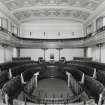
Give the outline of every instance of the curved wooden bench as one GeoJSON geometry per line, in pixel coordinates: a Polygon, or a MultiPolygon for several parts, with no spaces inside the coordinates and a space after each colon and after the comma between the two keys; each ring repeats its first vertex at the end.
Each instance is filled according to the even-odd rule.
{"type": "Polygon", "coordinates": [[[67,66],[66,68],[66,66],[62,68],[65,72],[67,72],[71,73],[74,78],[78,81],[82,81],[81,80],[83,73],[84,72],[82,72],[78,69],[77,68],[69,67],[67,66]]]}
{"type": "Polygon", "coordinates": [[[95,98],[95,99],[97,103],[99,99],[99,95],[103,92],[104,88],[103,84],[98,81],[94,79],[89,77],[90,76],[85,76],[84,86],[86,90],[88,90],[89,97],[90,95],[95,98]]]}
{"type": "Polygon", "coordinates": [[[0,72],[0,90],[4,84],[8,81],[9,81],[9,76],[7,71],[4,71],[0,72]]]}
{"type": "Polygon", "coordinates": [[[105,71],[98,71],[96,77],[98,78],[95,78],[99,81],[105,86],[105,71]]]}
{"type": "Polygon", "coordinates": [[[11,69],[12,75],[15,76],[20,75],[22,72],[27,71],[25,70],[33,67],[38,67],[40,65],[36,64],[25,64],[23,65],[22,65],[15,67],[11,69]]]}
{"type": "MultiPolygon", "coordinates": [[[[102,93],[104,89],[104,88],[103,84],[96,80],[87,75],[84,74],[84,83],[82,84],[81,85],[85,91],[88,95],[93,97],[97,100],[95,101],[98,101],[100,93],[102,93]]],[[[77,69],[72,68],[68,67],[64,67],[64,70],[72,74],[73,76],[78,82],[82,80],[81,79],[83,74],[83,72],[82,72],[77,69]]]]}
{"type": "Polygon", "coordinates": [[[20,76],[18,76],[14,78],[9,81],[4,85],[2,89],[3,95],[7,94],[9,97],[9,99],[13,99],[17,97],[21,91],[22,87],[21,80],[20,76]]]}
{"type": "Polygon", "coordinates": [[[27,70],[22,73],[23,75],[24,81],[27,82],[30,80],[35,73],[41,71],[43,69],[40,67],[32,67],[27,69],[25,69],[27,70]]]}
{"type": "Polygon", "coordinates": [[[69,61],[70,64],[80,64],[85,65],[90,67],[95,68],[98,70],[102,70],[105,71],[105,64],[103,63],[102,63],[91,61],[90,62],[86,61],[73,60],[69,61]]]}
{"type": "Polygon", "coordinates": [[[94,70],[93,68],[80,64],[67,64],[68,67],[76,68],[87,75],[92,76],[93,76],[94,70]]]}
{"type": "Polygon", "coordinates": [[[34,61],[13,61],[15,62],[11,62],[1,63],[0,66],[1,71],[4,71],[9,69],[10,68],[11,68],[25,64],[37,63],[34,61]]]}

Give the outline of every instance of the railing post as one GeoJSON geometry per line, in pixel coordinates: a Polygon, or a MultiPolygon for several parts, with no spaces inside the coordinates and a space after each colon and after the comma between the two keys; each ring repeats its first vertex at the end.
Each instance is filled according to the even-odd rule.
{"type": "Polygon", "coordinates": [[[96,73],[96,68],[94,68],[93,78],[97,79],[96,78],[96,75],[97,71],[96,73]]]}
{"type": "Polygon", "coordinates": [[[38,72],[34,74],[35,76],[35,85],[37,89],[37,84],[39,72],[38,72]]]}
{"type": "Polygon", "coordinates": [[[5,94],[5,104],[8,105],[9,105],[8,100],[9,98],[7,94],[5,94]]]}
{"type": "Polygon", "coordinates": [[[25,98],[24,103],[25,101],[24,105],[27,105],[27,100],[25,94],[24,96],[25,98]]]}
{"type": "Polygon", "coordinates": [[[12,77],[12,72],[10,68],[9,69],[9,79],[13,78],[12,77]]]}
{"type": "Polygon", "coordinates": [[[70,75],[72,75],[68,72],[66,72],[66,74],[68,77],[68,87],[70,87],[70,75]]]}
{"type": "Polygon", "coordinates": [[[21,72],[21,82],[22,84],[26,84],[26,82],[24,80],[23,74],[21,72]]]}
{"type": "Polygon", "coordinates": [[[84,73],[83,73],[80,83],[83,84],[84,84],[85,77],[84,73]]]}
{"type": "Polygon", "coordinates": [[[101,94],[103,93],[99,94],[99,98],[98,105],[103,105],[101,104],[103,96],[103,95],[101,94]]]}

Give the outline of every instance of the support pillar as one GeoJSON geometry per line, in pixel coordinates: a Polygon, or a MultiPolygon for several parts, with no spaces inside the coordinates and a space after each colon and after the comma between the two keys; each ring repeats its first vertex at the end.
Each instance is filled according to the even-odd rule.
{"type": "Polygon", "coordinates": [[[44,52],[43,55],[44,58],[42,59],[46,60],[46,52],[47,48],[42,48],[43,52],[44,52]]]}
{"type": "Polygon", "coordinates": [[[12,72],[10,68],[9,69],[9,79],[12,79],[12,72]]]}
{"type": "Polygon", "coordinates": [[[2,44],[2,45],[4,52],[4,61],[5,63],[7,59],[6,54],[6,50],[8,46],[7,44],[2,44]]]}
{"type": "Polygon", "coordinates": [[[38,72],[34,74],[35,76],[35,85],[37,89],[38,78],[39,72],[38,72]]]}
{"type": "Polygon", "coordinates": [[[20,57],[20,48],[17,48],[17,57],[20,57]]]}
{"type": "Polygon", "coordinates": [[[44,47],[44,61],[45,59],[45,55],[46,49],[44,47]]]}
{"type": "Polygon", "coordinates": [[[17,48],[13,48],[13,58],[15,58],[19,55],[18,54],[17,48]]]}
{"type": "Polygon", "coordinates": [[[26,84],[26,82],[24,80],[23,74],[21,72],[21,82],[22,84],[26,84]]]}
{"type": "Polygon", "coordinates": [[[59,62],[60,60],[60,48],[58,49],[59,51],[59,62]]]}
{"type": "Polygon", "coordinates": [[[102,92],[99,96],[99,98],[98,105],[102,105],[101,102],[102,104],[102,99],[103,97],[102,92]]]}
{"type": "Polygon", "coordinates": [[[66,74],[68,77],[68,89],[70,86],[70,75],[72,75],[68,72],[66,72],[66,74]]]}
{"type": "Polygon", "coordinates": [[[97,75],[95,74],[97,74],[96,69],[95,67],[94,69],[93,78],[97,79],[96,78],[97,75]]]}
{"type": "Polygon", "coordinates": [[[83,73],[80,83],[83,84],[84,84],[84,81],[85,77],[84,73],[83,73]]]}
{"type": "Polygon", "coordinates": [[[57,49],[59,53],[59,62],[61,58],[61,52],[62,48],[57,48],[57,49]]]}
{"type": "Polygon", "coordinates": [[[102,45],[100,43],[99,45],[99,62],[101,62],[101,49],[102,45]]]}
{"type": "Polygon", "coordinates": [[[4,46],[4,62],[6,62],[6,48],[4,46]]]}
{"type": "Polygon", "coordinates": [[[84,57],[87,57],[87,48],[89,47],[84,47],[84,57]]]}
{"type": "Polygon", "coordinates": [[[5,97],[5,104],[8,105],[9,105],[8,99],[9,99],[8,95],[6,93],[4,97],[5,97]]]}
{"type": "Polygon", "coordinates": [[[101,52],[103,44],[104,43],[99,43],[101,44],[97,44],[97,45],[99,49],[99,62],[101,62],[101,53],[103,52],[101,52]]]}

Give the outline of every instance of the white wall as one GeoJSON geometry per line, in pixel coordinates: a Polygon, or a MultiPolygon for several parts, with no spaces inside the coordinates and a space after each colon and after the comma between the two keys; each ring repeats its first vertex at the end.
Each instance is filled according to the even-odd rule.
{"type": "Polygon", "coordinates": [[[10,47],[5,48],[0,45],[0,63],[11,61],[12,61],[13,53],[13,49],[14,48],[10,47]]]}
{"type": "Polygon", "coordinates": [[[44,53],[42,49],[20,49],[20,57],[31,57],[32,60],[38,60],[38,57],[43,57],[44,59],[44,53]]]}
{"type": "Polygon", "coordinates": [[[94,46],[93,48],[92,46],[92,56],[94,61],[99,61],[100,59],[99,60],[100,54],[100,50],[98,46],[94,46]]]}
{"type": "MultiPolygon", "coordinates": [[[[31,57],[32,60],[38,60],[38,57],[43,57],[44,59],[44,50],[40,49],[20,49],[20,56],[23,57],[31,57]]],[[[68,60],[72,60],[74,56],[75,57],[83,57],[84,55],[84,51],[81,47],[81,49],[62,49],[60,52],[60,57],[64,57],[68,60]]],[[[52,54],[54,54],[54,58],[55,60],[59,60],[59,50],[55,49],[47,49],[45,52],[45,60],[50,60],[50,54],[54,53],[52,54]]]]}
{"type": "Polygon", "coordinates": [[[105,43],[101,49],[101,62],[105,63],[105,43]]]}
{"type": "Polygon", "coordinates": [[[100,62],[105,63],[105,43],[101,48],[101,49],[97,46],[93,46],[88,49],[92,49],[88,51],[87,52],[87,57],[92,57],[94,61],[96,61],[100,62]],[[100,52],[100,50],[101,50],[101,51],[100,52]]]}
{"type": "Polygon", "coordinates": [[[86,55],[86,57],[92,57],[92,48],[87,48],[86,55]]]}
{"type": "Polygon", "coordinates": [[[81,49],[62,49],[61,52],[61,57],[65,57],[67,61],[68,60],[72,60],[74,56],[75,57],[84,57],[84,51],[81,47],[81,49]]]}
{"type": "Polygon", "coordinates": [[[18,52],[17,48],[13,48],[13,57],[18,57],[18,52]]]}
{"type": "Polygon", "coordinates": [[[12,61],[13,53],[13,48],[12,47],[8,47],[6,48],[5,49],[5,61],[8,62],[8,61],[12,61]]]}
{"type": "Polygon", "coordinates": [[[4,62],[4,48],[0,46],[0,63],[4,62]]]}
{"type": "Polygon", "coordinates": [[[100,50],[98,46],[91,46],[93,47],[89,47],[87,51],[87,57],[92,57],[93,61],[95,61],[99,62],[100,58],[100,50]]]}
{"type": "Polygon", "coordinates": [[[38,22],[40,21],[36,22],[36,21],[33,22],[29,22],[21,24],[21,35],[22,37],[35,38],[73,38],[83,36],[83,26],[82,24],[78,22],[63,21],[57,20],[59,21],[46,21],[48,20],[44,21],[46,20],[42,21],[38,22]],[[44,33],[45,31],[46,35],[44,37],[44,33]],[[60,32],[60,36],[59,37],[58,32],[60,32]],[[74,35],[71,34],[74,32],[74,35]],[[31,31],[31,35],[30,37],[30,33],[31,31]]]}

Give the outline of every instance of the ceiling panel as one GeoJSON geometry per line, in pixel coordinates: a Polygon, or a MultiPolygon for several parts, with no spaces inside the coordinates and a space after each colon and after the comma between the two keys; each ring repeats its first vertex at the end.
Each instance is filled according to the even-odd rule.
{"type": "Polygon", "coordinates": [[[96,10],[101,4],[101,3],[105,1],[105,0],[0,0],[8,9],[18,20],[22,20],[34,17],[36,18],[37,17],[45,17],[43,18],[48,17],[46,18],[51,17],[56,17],[54,18],[59,17],[76,18],[84,21],[85,20],[92,14],[89,12],[96,10]],[[38,8],[38,6],[41,6],[42,8],[37,9],[36,10],[36,6],[38,8]],[[68,7],[68,9],[63,9],[64,7],[68,7]],[[45,7],[47,8],[45,9],[43,9],[43,5],[45,7]],[[54,6],[57,6],[58,8],[54,8],[54,6]],[[60,7],[62,8],[59,9],[59,7],[60,7]],[[26,7],[27,9],[27,10],[25,9],[26,7]],[[72,7],[73,9],[70,8],[72,7]]]}

